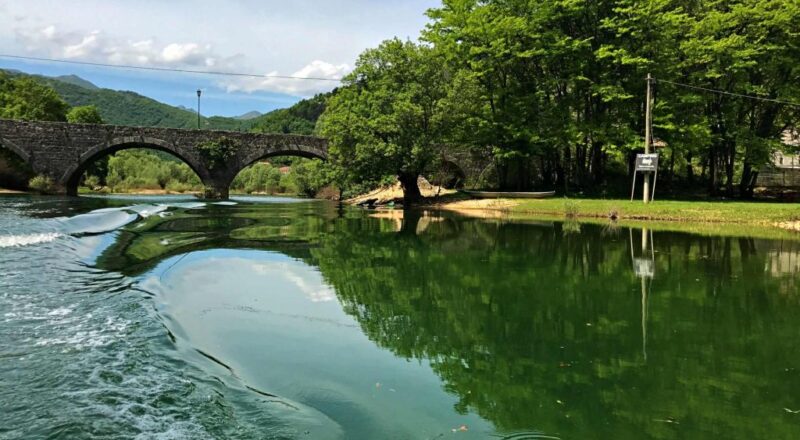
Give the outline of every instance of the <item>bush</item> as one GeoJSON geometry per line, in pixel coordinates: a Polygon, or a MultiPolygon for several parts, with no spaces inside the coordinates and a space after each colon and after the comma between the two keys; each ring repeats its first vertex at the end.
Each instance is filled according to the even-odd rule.
{"type": "Polygon", "coordinates": [[[185,191],[194,189],[198,189],[202,187],[200,180],[188,165],[168,156],[162,157],[159,153],[139,150],[128,150],[119,152],[109,158],[106,179],[106,184],[116,192],[144,189],[166,189],[176,191],[180,188],[185,191]]]}
{"type": "Polygon", "coordinates": [[[100,184],[100,180],[97,176],[91,175],[87,175],[84,181],[84,186],[91,190],[95,190],[99,188],[101,186],[100,184]]]}
{"type": "Polygon", "coordinates": [[[191,191],[195,189],[191,184],[175,181],[170,181],[166,186],[165,190],[172,192],[182,193],[191,191]]]}
{"type": "Polygon", "coordinates": [[[30,180],[28,185],[30,189],[38,192],[44,194],[49,194],[55,192],[56,186],[52,178],[48,176],[41,175],[37,175],[30,180]]]}
{"type": "Polygon", "coordinates": [[[564,207],[565,211],[565,216],[568,218],[574,218],[578,216],[579,212],[579,206],[577,202],[567,200],[565,203],[564,207]]]}

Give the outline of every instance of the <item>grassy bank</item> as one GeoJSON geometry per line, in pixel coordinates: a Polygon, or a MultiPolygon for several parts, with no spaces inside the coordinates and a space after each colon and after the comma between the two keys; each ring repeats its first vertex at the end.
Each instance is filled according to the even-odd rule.
{"type": "Polygon", "coordinates": [[[509,210],[519,213],[542,213],[555,214],[560,213],[566,216],[604,218],[616,217],[621,219],[702,222],[721,222],[761,224],[794,221],[800,220],[800,205],[762,202],[737,202],[715,201],[711,202],[691,201],[655,201],[646,205],[640,201],[581,199],[546,199],[542,200],[519,200],[509,210]]]}
{"type": "Polygon", "coordinates": [[[583,218],[670,222],[711,223],[722,223],[791,228],[800,226],[800,204],[785,203],[705,201],[656,201],[646,205],[639,201],[592,199],[572,199],[558,198],[535,200],[514,200],[504,199],[482,200],[469,200],[460,198],[443,199],[439,204],[441,208],[467,213],[471,210],[496,211],[519,218],[527,216],[546,216],[562,218],[583,218]]]}

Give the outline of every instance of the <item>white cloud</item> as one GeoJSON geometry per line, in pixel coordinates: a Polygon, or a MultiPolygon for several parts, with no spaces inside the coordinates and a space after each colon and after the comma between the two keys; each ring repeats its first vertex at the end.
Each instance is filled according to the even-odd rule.
{"type": "Polygon", "coordinates": [[[250,93],[257,91],[277,91],[294,95],[307,97],[320,92],[330,90],[338,85],[338,82],[328,80],[339,80],[353,69],[347,64],[336,65],[320,60],[315,60],[288,76],[300,78],[309,78],[305,80],[278,77],[284,76],[275,71],[266,74],[267,78],[239,78],[223,81],[224,87],[230,92],[242,91],[250,93]]]}
{"type": "Polygon", "coordinates": [[[295,286],[300,293],[304,294],[311,302],[326,302],[335,301],[337,297],[334,290],[324,282],[320,273],[312,270],[310,267],[298,262],[267,262],[235,258],[238,267],[250,267],[252,272],[257,273],[269,279],[284,279],[295,286]]]}
{"type": "MultiPolygon", "coordinates": [[[[217,53],[211,45],[194,42],[176,42],[161,44],[153,39],[135,41],[115,39],[96,29],[85,34],[60,30],[54,24],[35,29],[17,29],[16,37],[29,53],[46,55],[53,58],[125,65],[166,68],[183,68],[207,71],[247,72],[247,64],[243,55],[239,54],[225,57],[217,53]]],[[[226,77],[218,83],[229,92],[244,92],[271,91],[306,97],[334,88],[339,83],[325,79],[340,79],[352,69],[348,64],[335,65],[321,60],[315,60],[295,72],[287,73],[273,71],[264,75],[270,78],[246,77],[226,77]],[[285,76],[309,78],[305,80],[292,79],[285,76]]]]}
{"type": "MultiPolygon", "coordinates": [[[[294,0],[290,2],[274,0],[230,0],[221,7],[219,0],[140,0],[127,2],[102,0],[74,0],[66,3],[49,0],[0,0],[0,52],[120,64],[261,73],[268,72],[273,76],[290,75],[309,77],[338,78],[349,71],[359,53],[387,38],[415,38],[427,21],[423,11],[440,4],[440,0],[406,0],[402,2],[387,0],[294,0]]],[[[277,78],[219,79],[226,89],[244,91],[275,91],[305,96],[336,87],[336,82],[291,80],[277,78]]]]}
{"type": "Polygon", "coordinates": [[[215,52],[210,44],[202,45],[196,42],[176,42],[159,44],[153,39],[133,41],[114,38],[98,30],[82,33],[62,30],[51,24],[40,28],[16,28],[16,38],[30,53],[41,54],[56,58],[115,64],[132,64],[148,67],[187,68],[203,69],[212,67],[233,69],[241,67],[239,62],[242,58],[240,54],[224,57],[215,52]]]}

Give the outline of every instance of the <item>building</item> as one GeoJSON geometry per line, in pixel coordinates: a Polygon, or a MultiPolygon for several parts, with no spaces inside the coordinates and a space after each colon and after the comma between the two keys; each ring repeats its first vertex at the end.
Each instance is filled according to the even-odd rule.
{"type": "Polygon", "coordinates": [[[800,155],[796,153],[800,148],[800,130],[797,129],[785,130],[782,137],[783,144],[788,147],[787,150],[795,150],[795,154],[782,151],[776,151],[773,155],[771,163],[762,168],[759,172],[758,182],[758,186],[765,187],[800,188],[800,155]]]}

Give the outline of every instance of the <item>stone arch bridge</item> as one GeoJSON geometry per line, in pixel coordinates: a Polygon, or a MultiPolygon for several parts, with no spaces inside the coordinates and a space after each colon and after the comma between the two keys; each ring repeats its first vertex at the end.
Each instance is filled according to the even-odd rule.
{"type": "Polygon", "coordinates": [[[326,140],[318,137],[295,135],[246,133],[219,131],[81,124],[0,120],[0,145],[14,153],[36,173],[50,176],[57,185],[60,191],[69,195],[77,195],[79,180],[88,166],[96,160],[120,150],[132,148],[145,148],[163,151],[174,155],[192,168],[205,186],[207,198],[227,198],[230,185],[237,174],[246,167],[265,158],[287,155],[327,160],[328,145],[326,140]],[[210,164],[201,153],[197,146],[207,142],[214,142],[229,138],[235,143],[237,150],[235,155],[223,163],[210,164]]]}

